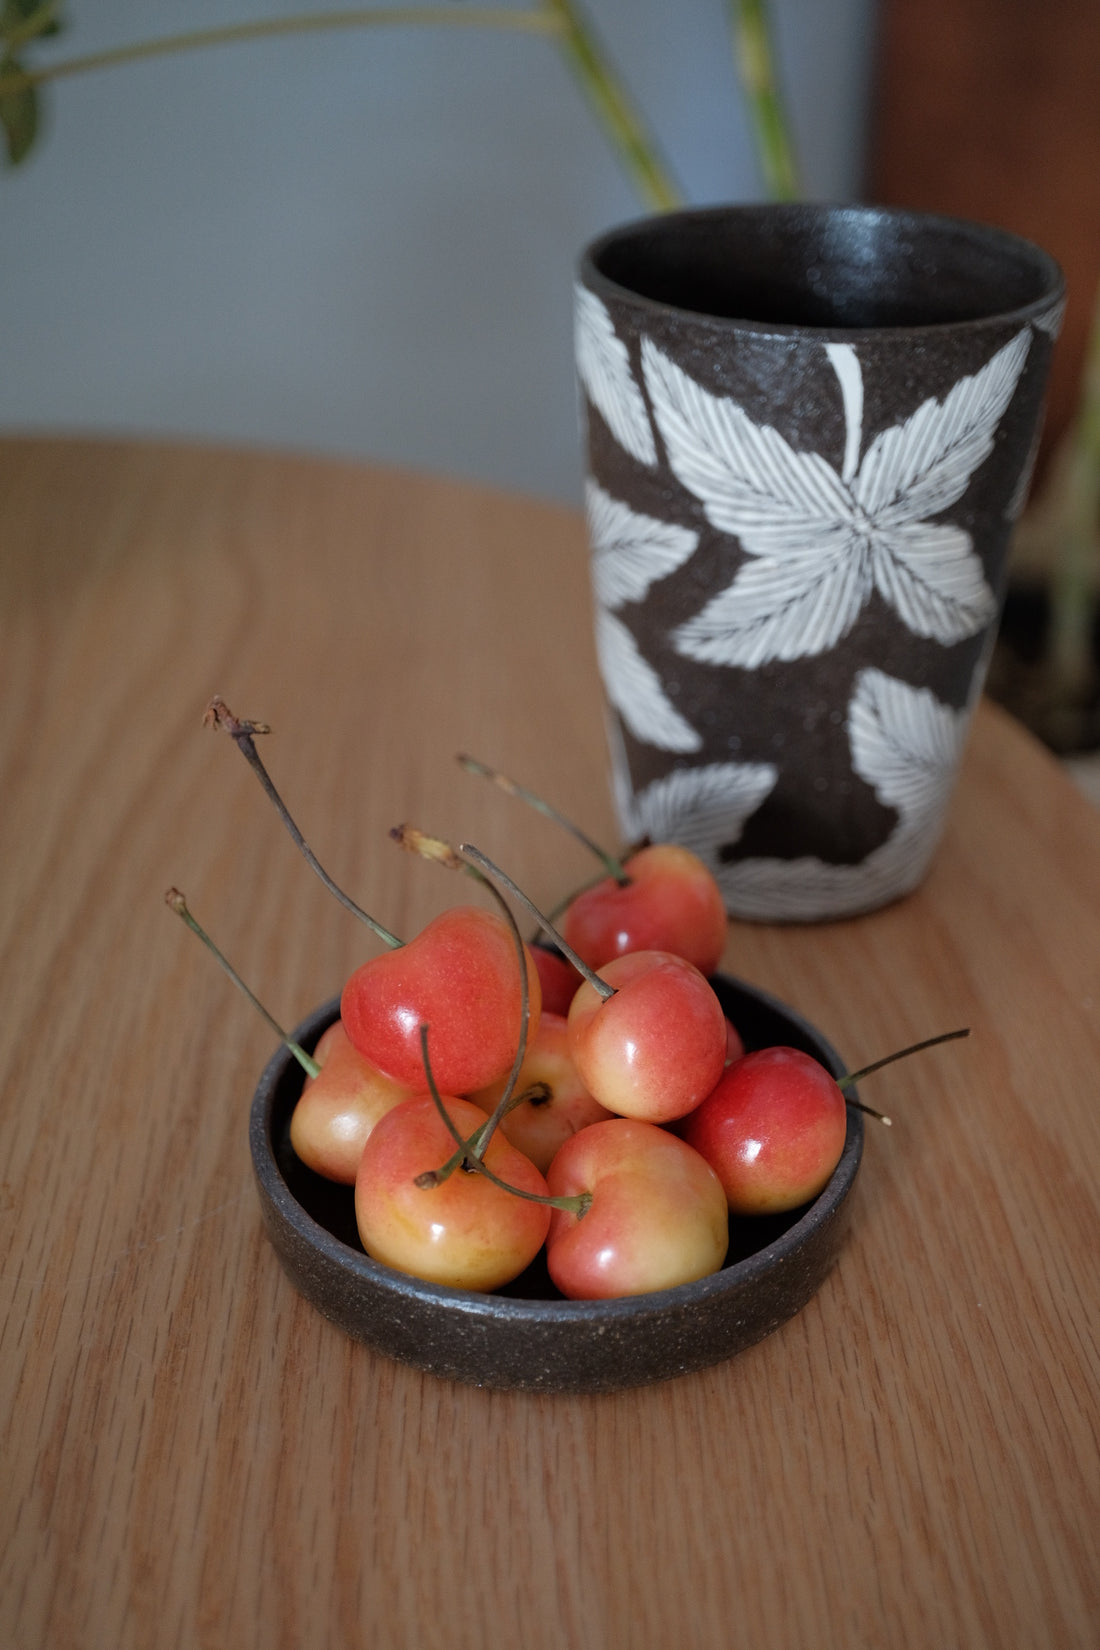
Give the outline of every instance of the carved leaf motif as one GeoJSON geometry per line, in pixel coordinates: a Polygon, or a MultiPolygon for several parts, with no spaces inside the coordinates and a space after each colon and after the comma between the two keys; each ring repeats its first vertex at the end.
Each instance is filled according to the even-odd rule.
{"type": "Polygon", "coordinates": [[[929,689],[916,688],[870,667],[858,674],[849,708],[848,729],[854,771],[873,787],[880,802],[898,809],[902,827],[909,831],[922,824],[930,815],[938,815],[953,782],[969,716],[941,703],[929,689]]]}
{"type": "Polygon", "coordinates": [[[912,523],[945,510],[962,496],[973,472],[991,451],[995,430],[1013,394],[1029,349],[1032,333],[1025,327],[973,376],[961,378],[941,403],[929,398],[902,424],[888,429],[874,439],[862,462],[852,491],[863,510],[887,533],[897,525],[912,523]]]}
{"type": "Polygon", "coordinates": [[[632,802],[627,827],[631,837],[649,836],[656,841],[676,842],[692,850],[713,869],[718,863],[719,850],[738,841],[746,821],[760,806],[776,783],[778,771],[772,764],[720,763],[694,768],[676,769],[647,786],[632,802]]]}
{"type": "MultiPolygon", "coordinates": [[[[707,392],[648,340],[643,343],[643,367],[654,413],[675,474],[702,503],[711,523],[738,538],[748,556],[730,584],[673,634],[677,650],[696,660],[745,668],[822,653],[849,631],[874,587],[915,634],[949,644],[979,632],[995,615],[995,599],[965,529],[927,520],[957,502],[986,456],[1023,369],[1032,333],[1025,327],[974,375],[960,379],[941,403],[929,398],[904,422],[877,435],[848,481],[818,454],[795,451],[776,429],[756,425],[736,402],[707,392]]],[[[851,348],[838,363],[847,424],[846,470],[859,450],[862,386],[855,376],[859,358],[851,348]]]]}
{"type": "Polygon", "coordinates": [[[814,559],[783,560],[765,556],[745,563],[731,584],[714,596],[699,613],[672,633],[676,650],[698,661],[754,668],[773,659],[792,659],[820,653],[832,646],[851,629],[872,589],[873,573],[870,556],[843,545],[823,548],[814,559]]]}
{"type": "Polygon", "coordinates": [[[881,803],[898,809],[898,822],[886,841],[858,864],[833,864],[808,856],[795,860],[755,858],[727,862],[714,870],[730,910],[746,918],[806,921],[857,914],[910,891],[921,881],[940,838],[949,796],[970,717],[970,706],[959,712],[943,704],[927,689],[919,689],[869,668],[857,676],[848,714],[848,732],[854,770],[874,789],[881,803]]]}
{"type": "Polygon", "coordinates": [[[690,529],[636,512],[590,480],[585,492],[594,589],[598,600],[610,608],[628,601],[639,601],[647,594],[651,584],[677,570],[697,548],[698,534],[690,529]]]}
{"type": "Polygon", "coordinates": [[[578,375],[588,396],[621,446],[642,464],[652,467],[657,457],[655,439],[642,393],[632,374],[627,348],[615,331],[610,315],[603,303],[591,291],[579,286],[575,290],[575,350],[578,375]]]}
{"type": "Polygon", "coordinates": [[[692,752],[699,749],[702,742],[698,733],[675,708],[668,697],[657,673],[641,653],[630,631],[622,621],[603,607],[598,607],[596,615],[596,641],[601,673],[608,697],[636,738],[659,748],[676,752],[692,752]]]}

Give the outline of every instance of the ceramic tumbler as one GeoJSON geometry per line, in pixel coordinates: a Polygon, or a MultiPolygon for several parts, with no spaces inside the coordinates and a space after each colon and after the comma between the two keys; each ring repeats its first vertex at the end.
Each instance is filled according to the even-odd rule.
{"type": "Polygon", "coordinates": [[[969,722],[985,676],[1003,594],[1007,548],[1034,461],[1049,363],[1063,308],[1063,276],[1046,252],[1010,233],[962,220],[869,207],[794,204],[718,207],[646,219],[604,234],[583,253],[576,292],[576,358],[586,426],[587,506],[598,651],[607,702],[613,782],[624,837],[679,840],[714,869],[732,915],[770,921],[816,921],[866,912],[911,891],[925,875],[941,835],[969,722]]]}

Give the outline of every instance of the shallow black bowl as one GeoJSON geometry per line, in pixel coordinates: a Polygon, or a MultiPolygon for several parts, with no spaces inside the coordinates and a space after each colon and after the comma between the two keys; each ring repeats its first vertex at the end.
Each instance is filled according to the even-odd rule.
{"type": "MultiPolygon", "coordinates": [[[[307,1170],[290,1148],[288,1123],[302,1085],[301,1069],[285,1048],[271,1059],[257,1087],[251,1110],[250,1143],[262,1210],[271,1241],[296,1289],[349,1334],[390,1356],[441,1376],[485,1386],[552,1392],[612,1391],[654,1382],[717,1363],[756,1343],[799,1311],[817,1290],[837,1256],[864,1142],[861,1113],[849,1106],[846,1143],[840,1163],[823,1192],[813,1202],[784,1216],[750,1221],[731,1218],[730,1252],[723,1270],[700,1281],[655,1293],[603,1302],[572,1302],[557,1294],[540,1260],[496,1295],[465,1292],[408,1277],[368,1258],[358,1241],[351,1188],[336,1186],[307,1170]]],[[[777,999],[723,975],[711,982],[749,1049],[777,1044],[797,1047],[821,1060],[838,1077],[845,1069],[835,1052],[813,1027],[777,999]]],[[[306,1019],[293,1036],[309,1050],[338,1013],[335,999],[306,1019]]]]}

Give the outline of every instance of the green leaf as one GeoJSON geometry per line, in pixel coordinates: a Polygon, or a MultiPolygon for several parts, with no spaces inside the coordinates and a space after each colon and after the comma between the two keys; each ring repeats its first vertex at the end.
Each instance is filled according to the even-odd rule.
{"type": "MultiPolygon", "coordinates": [[[[36,88],[29,80],[0,95],[0,124],[3,128],[9,165],[18,165],[33,147],[38,131],[38,100],[36,88]]],[[[21,66],[14,58],[6,57],[0,61],[0,81],[21,74],[21,66]]]]}
{"type": "Polygon", "coordinates": [[[62,26],[55,14],[59,8],[47,0],[4,0],[0,9],[0,38],[7,40],[15,39],[20,42],[32,38],[41,38],[56,35],[62,26]]]}

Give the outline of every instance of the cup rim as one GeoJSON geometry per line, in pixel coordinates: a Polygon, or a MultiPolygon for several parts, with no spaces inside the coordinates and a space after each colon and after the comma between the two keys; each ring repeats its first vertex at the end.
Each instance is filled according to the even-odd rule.
{"type": "Polygon", "coordinates": [[[904,208],[856,203],[798,201],[719,204],[640,216],[603,231],[583,248],[578,265],[579,286],[647,314],[680,317],[686,322],[722,331],[750,332],[763,336],[866,340],[878,337],[950,334],[1003,325],[1022,325],[1049,311],[1065,298],[1065,276],[1056,259],[1038,244],[1008,229],[967,218],[904,208]],[[641,237],[665,239],[686,227],[764,221],[816,224],[845,218],[925,235],[931,232],[956,245],[962,240],[995,250],[1032,270],[1043,291],[1029,302],[961,318],[926,322],[873,323],[860,326],[832,326],[818,322],[780,322],[717,314],[648,295],[605,274],[598,262],[610,249],[641,237]]]}

